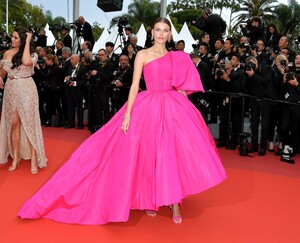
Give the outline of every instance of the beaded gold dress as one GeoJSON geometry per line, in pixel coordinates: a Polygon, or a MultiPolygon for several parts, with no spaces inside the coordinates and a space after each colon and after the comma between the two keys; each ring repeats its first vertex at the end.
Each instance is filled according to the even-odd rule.
{"type": "Polygon", "coordinates": [[[0,60],[0,68],[4,69],[7,73],[7,80],[5,84],[1,117],[0,126],[0,164],[7,163],[9,154],[13,158],[13,153],[11,139],[12,118],[15,110],[18,112],[21,122],[21,133],[19,151],[20,158],[27,160],[31,159],[31,156],[29,142],[32,144],[37,153],[37,161],[40,168],[46,167],[47,160],[45,156],[43,137],[42,132],[39,113],[39,104],[36,86],[31,76],[34,72],[34,67],[37,62],[37,54],[32,55],[33,66],[27,66],[21,65],[13,69],[11,68],[12,64],[10,60],[0,60]]]}

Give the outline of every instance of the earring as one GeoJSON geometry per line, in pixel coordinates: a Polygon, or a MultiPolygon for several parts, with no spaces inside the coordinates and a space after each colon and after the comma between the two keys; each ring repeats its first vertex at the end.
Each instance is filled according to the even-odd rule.
{"type": "Polygon", "coordinates": [[[155,40],[154,39],[153,35],[151,35],[151,41],[155,40]]]}
{"type": "Polygon", "coordinates": [[[169,42],[171,42],[171,36],[169,36],[168,41],[169,42]]]}

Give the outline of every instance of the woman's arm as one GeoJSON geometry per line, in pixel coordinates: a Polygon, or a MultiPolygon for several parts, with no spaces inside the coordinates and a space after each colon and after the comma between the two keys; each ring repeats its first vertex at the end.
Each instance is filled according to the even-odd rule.
{"type": "Polygon", "coordinates": [[[136,98],[137,94],[139,90],[139,85],[142,72],[144,63],[144,59],[145,51],[139,51],[136,57],[134,65],[135,66],[133,76],[132,85],[131,85],[129,94],[128,99],[127,107],[124,115],[124,119],[122,125],[122,130],[126,133],[128,129],[130,120],[130,116],[132,108],[133,105],[136,98]]]}
{"type": "Polygon", "coordinates": [[[22,58],[22,64],[26,66],[31,66],[33,63],[31,57],[30,49],[30,45],[32,37],[32,34],[28,32],[26,34],[27,36],[22,58]]]}

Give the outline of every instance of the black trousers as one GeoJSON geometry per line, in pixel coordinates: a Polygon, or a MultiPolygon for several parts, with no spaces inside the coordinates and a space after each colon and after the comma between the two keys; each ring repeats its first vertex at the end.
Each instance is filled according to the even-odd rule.
{"type": "Polygon", "coordinates": [[[229,135],[229,143],[232,144],[236,145],[237,143],[238,136],[241,132],[242,122],[242,116],[243,116],[242,112],[243,106],[242,108],[243,103],[241,98],[234,98],[233,96],[232,101],[231,107],[230,122],[231,128],[230,132],[228,129],[229,125],[229,102],[222,106],[220,110],[220,114],[219,135],[219,140],[225,143],[227,140],[229,135]]]}
{"type": "Polygon", "coordinates": [[[293,148],[296,149],[298,145],[299,132],[300,114],[300,107],[296,105],[292,105],[284,104],[282,107],[281,114],[281,118],[279,124],[279,130],[281,134],[282,140],[283,145],[289,145],[293,148]]]}
{"type": "Polygon", "coordinates": [[[83,118],[82,99],[83,101],[81,89],[80,87],[76,87],[74,88],[68,88],[67,93],[67,99],[68,119],[68,124],[72,126],[75,126],[75,115],[77,111],[77,126],[83,126],[83,118]]]}
{"type": "Polygon", "coordinates": [[[89,117],[90,117],[89,126],[100,126],[104,124],[109,120],[111,116],[110,116],[109,95],[109,90],[108,88],[98,87],[90,87],[90,100],[91,102],[89,106],[90,110],[88,111],[90,112],[89,117]]]}
{"type": "Polygon", "coordinates": [[[261,135],[260,148],[262,149],[266,149],[270,126],[269,124],[270,120],[271,109],[273,104],[270,102],[266,101],[262,101],[258,99],[254,99],[256,100],[251,100],[250,105],[251,112],[250,110],[251,118],[250,120],[251,124],[251,142],[253,147],[257,147],[258,145],[258,132],[259,126],[261,123],[261,135]]]}

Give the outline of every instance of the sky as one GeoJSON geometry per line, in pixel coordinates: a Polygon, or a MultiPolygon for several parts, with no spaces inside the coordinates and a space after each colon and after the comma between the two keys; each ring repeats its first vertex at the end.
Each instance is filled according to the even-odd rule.
{"type": "MultiPolygon", "coordinates": [[[[123,10],[121,11],[109,12],[105,12],[101,10],[101,9],[97,7],[97,0],[79,0],[80,4],[79,5],[79,14],[85,17],[86,21],[92,24],[97,21],[100,25],[102,27],[108,28],[110,23],[111,19],[117,16],[127,12],[128,6],[131,1],[129,0],[123,0],[123,10]]],[[[58,16],[63,16],[67,22],[73,22],[73,12],[72,8],[73,4],[73,0],[26,0],[31,4],[39,6],[43,6],[43,10],[50,10],[52,13],[54,18],[58,16]],[[69,9],[68,7],[69,4],[69,9]]],[[[222,16],[225,21],[227,20],[229,15],[224,12],[224,16],[222,16]]],[[[287,4],[288,0],[278,0],[278,3],[282,3],[287,4]]],[[[172,0],[167,0],[168,5],[172,0]]],[[[156,1],[160,2],[159,0],[156,1]]]]}

